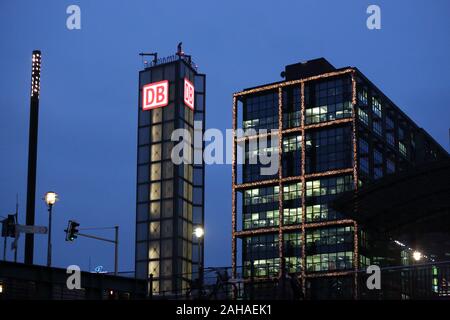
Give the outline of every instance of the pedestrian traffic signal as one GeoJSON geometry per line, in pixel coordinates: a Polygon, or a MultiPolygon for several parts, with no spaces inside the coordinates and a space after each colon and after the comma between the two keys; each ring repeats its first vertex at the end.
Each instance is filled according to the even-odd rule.
{"type": "Polygon", "coordinates": [[[67,229],[63,231],[67,232],[66,233],[66,241],[75,241],[73,240],[77,238],[77,235],[79,232],[78,228],[80,224],[75,221],[69,220],[67,229]]]}

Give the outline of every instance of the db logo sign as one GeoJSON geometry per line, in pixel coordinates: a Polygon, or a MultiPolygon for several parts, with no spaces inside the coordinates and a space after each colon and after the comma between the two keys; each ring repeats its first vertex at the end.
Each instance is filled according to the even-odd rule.
{"type": "Polygon", "coordinates": [[[194,110],[194,87],[192,83],[188,80],[185,77],[184,82],[184,102],[187,106],[193,110],[194,110]]]}
{"type": "Polygon", "coordinates": [[[145,85],[142,89],[142,106],[143,110],[149,110],[157,108],[164,107],[168,105],[168,97],[169,93],[168,86],[168,80],[152,83],[145,85]]]}

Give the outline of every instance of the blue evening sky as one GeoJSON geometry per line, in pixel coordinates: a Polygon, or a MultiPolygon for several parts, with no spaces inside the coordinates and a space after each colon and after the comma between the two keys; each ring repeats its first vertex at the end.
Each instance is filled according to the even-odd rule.
{"type": "MultiPolygon", "coordinates": [[[[137,95],[138,70],[142,68],[140,51],[158,51],[161,56],[173,54],[179,41],[183,41],[185,51],[193,56],[201,71],[207,74],[207,127],[224,130],[231,126],[231,109],[232,93],[247,87],[279,80],[284,65],[324,56],[337,67],[352,65],[359,68],[413,119],[448,150],[450,85],[450,2],[446,0],[424,1],[282,1],[194,1],[118,1],[104,0],[86,1],[64,0],[42,1],[0,0],[0,217],[15,210],[15,193],[19,193],[21,222],[24,223],[26,191],[29,110],[30,60],[32,49],[41,49],[43,54],[38,164],[36,220],[39,225],[47,224],[46,208],[40,198],[48,190],[58,191],[61,199],[54,208],[54,265],[62,267],[75,263],[87,270],[90,258],[92,266],[103,265],[110,271],[113,267],[113,245],[81,238],[70,244],[64,241],[64,229],[69,218],[77,219],[83,227],[120,225],[120,270],[134,270],[134,255],[137,95]],[[66,7],[74,3],[81,7],[82,30],[69,31],[66,27],[66,7]],[[366,8],[371,4],[379,4],[382,14],[382,29],[370,31],[366,27],[366,8]]],[[[231,167],[227,165],[207,166],[206,193],[206,265],[222,266],[231,264],[231,167]]],[[[46,255],[46,236],[36,236],[35,263],[44,264],[46,255]]],[[[99,235],[113,236],[113,232],[100,232],[99,235]]],[[[23,238],[19,258],[23,257],[23,238]]]]}

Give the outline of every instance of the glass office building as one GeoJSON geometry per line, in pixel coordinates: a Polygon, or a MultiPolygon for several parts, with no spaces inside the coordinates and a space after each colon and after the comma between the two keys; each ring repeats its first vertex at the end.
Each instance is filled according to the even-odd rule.
{"type": "Polygon", "coordinates": [[[183,53],[152,61],[139,74],[138,131],[136,209],[136,243],[135,272],[137,278],[152,279],[151,286],[153,294],[170,295],[188,288],[190,282],[200,275],[198,271],[203,262],[203,247],[193,235],[193,228],[204,225],[204,169],[203,162],[193,164],[192,160],[176,165],[171,158],[172,149],[180,142],[171,140],[172,132],[177,129],[186,129],[192,139],[184,141],[187,153],[201,152],[203,148],[202,137],[205,124],[205,75],[198,73],[197,68],[189,56],[183,53]],[[144,97],[146,87],[166,83],[166,87],[155,89],[165,101],[158,106],[146,109],[143,105],[154,98],[144,97]],[[194,86],[192,106],[186,105],[186,82],[194,86]]]}
{"type": "Polygon", "coordinates": [[[401,262],[400,254],[392,256],[390,248],[375,248],[368,235],[354,219],[348,218],[346,212],[339,212],[330,204],[342,193],[354,190],[373,181],[424,162],[448,157],[447,152],[409,118],[355,67],[337,69],[324,59],[319,59],[286,66],[283,81],[246,89],[233,95],[233,129],[278,129],[277,142],[257,146],[257,153],[278,152],[278,174],[266,176],[260,174],[261,164],[237,164],[237,145],[243,143],[245,159],[249,158],[251,139],[258,139],[258,134],[234,138],[232,220],[232,264],[234,277],[265,277],[291,275],[297,278],[303,291],[312,298],[358,297],[356,272],[373,263],[384,265],[401,262]]]}

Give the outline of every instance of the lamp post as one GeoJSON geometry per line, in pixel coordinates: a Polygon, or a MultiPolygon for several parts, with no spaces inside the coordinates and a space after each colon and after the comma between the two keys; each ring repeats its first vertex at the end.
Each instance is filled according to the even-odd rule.
{"type": "Polygon", "coordinates": [[[200,286],[199,290],[199,294],[201,294],[202,289],[203,285],[203,253],[202,255],[203,249],[202,251],[204,235],[205,232],[202,226],[198,226],[194,228],[194,232],[193,233],[196,238],[197,238],[198,246],[198,252],[199,266],[198,270],[199,276],[199,286],[200,286]]]}
{"type": "Polygon", "coordinates": [[[52,210],[53,206],[56,202],[58,200],[58,196],[55,192],[51,191],[50,191],[45,194],[44,199],[44,200],[48,207],[49,218],[48,235],[48,241],[47,262],[47,266],[50,267],[51,265],[51,259],[52,247],[51,240],[52,220],[52,210]]]}
{"type": "MultiPolygon", "coordinates": [[[[33,226],[35,223],[35,207],[36,185],[37,157],[38,131],[40,83],[41,65],[41,53],[38,49],[32,52],[32,64],[31,87],[30,110],[28,162],[27,189],[26,216],[26,225],[33,226]]],[[[25,240],[25,251],[24,260],[25,264],[33,265],[34,241],[34,233],[27,233],[25,240]]]]}

